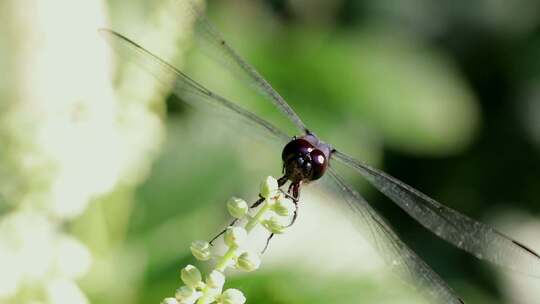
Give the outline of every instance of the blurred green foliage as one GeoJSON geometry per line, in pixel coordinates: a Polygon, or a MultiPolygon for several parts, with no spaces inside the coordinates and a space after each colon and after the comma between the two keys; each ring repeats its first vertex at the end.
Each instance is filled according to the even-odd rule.
{"type": "MultiPolygon", "coordinates": [[[[448,2],[420,0],[396,1],[278,1],[209,1],[209,17],[238,51],[261,72],[318,135],[344,151],[380,167],[426,193],[473,217],[484,220],[511,211],[538,215],[539,179],[540,109],[539,4],[532,0],[509,1],[448,2]]],[[[93,303],[156,303],[179,287],[179,267],[194,262],[189,253],[189,243],[196,239],[208,239],[226,224],[224,202],[231,195],[255,198],[259,177],[280,174],[279,147],[227,120],[220,123],[179,102],[173,95],[155,101],[151,109],[166,119],[166,138],[157,158],[147,172],[138,172],[137,176],[146,176],[141,185],[131,182],[120,183],[112,192],[95,200],[81,217],[66,224],[66,228],[89,246],[94,257],[93,270],[80,283],[93,303]]],[[[397,296],[368,274],[355,276],[326,273],[314,275],[292,263],[236,277],[227,283],[246,292],[249,303],[415,303],[407,298],[397,296]]],[[[294,131],[271,105],[246,88],[246,84],[199,52],[183,56],[185,45],[175,45],[163,27],[152,35],[152,30],[160,28],[160,19],[174,16],[160,13],[160,2],[109,0],[107,6],[113,28],[135,39],[157,44],[144,46],[170,53],[174,63],[209,87],[281,126],[292,135],[294,131]]],[[[432,236],[377,194],[367,188],[356,175],[346,175],[394,225],[406,241],[469,303],[506,303],[505,286],[492,270],[432,236]]],[[[18,169],[13,158],[19,153],[20,130],[9,130],[10,121],[17,118],[0,114],[1,145],[0,176],[23,180],[10,182],[19,192],[26,187],[25,174],[12,175],[18,169]]],[[[0,213],[9,210],[19,196],[0,184],[0,213]]],[[[10,78],[0,74],[0,90],[2,100],[11,100],[10,78]]],[[[7,39],[0,39],[0,67],[8,66],[9,44],[7,39]]],[[[132,92],[119,101],[125,103],[137,99],[132,92]]],[[[0,109],[8,108],[9,103],[0,103],[0,109]]],[[[305,238],[318,237],[316,231],[305,238]]]]}

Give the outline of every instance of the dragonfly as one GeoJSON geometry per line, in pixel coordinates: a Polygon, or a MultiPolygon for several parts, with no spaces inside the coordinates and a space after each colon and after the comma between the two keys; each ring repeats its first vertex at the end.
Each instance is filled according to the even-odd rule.
{"type": "Polygon", "coordinates": [[[410,283],[432,303],[466,303],[439,275],[402,241],[385,218],[376,211],[345,179],[331,164],[337,161],[357,172],[375,188],[396,204],[415,220],[440,238],[478,258],[532,277],[540,277],[540,255],[528,247],[491,227],[467,216],[441,203],[392,176],[353,157],[320,139],[311,129],[306,126],[300,117],[285,100],[256,69],[240,56],[205,16],[202,9],[188,0],[180,0],[193,19],[195,36],[218,51],[220,59],[229,67],[236,69],[244,79],[278,109],[297,129],[298,134],[292,137],[272,123],[209,89],[201,83],[128,37],[111,29],[99,29],[101,33],[117,52],[128,56],[158,79],[169,85],[171,92],[184,101],[197,105],[203,105],[220,112],[229,114],[235,119],[241,120],[262,130],[267,135],[282,144],[283,175],[278,181],[280,187],[289,182],[288,193],[297,201],[301,188],[323,177],[331,180],[338,188],[347,206],[351,210],[353,221],[367,232],[365,237],[378,252],[392,271],[410,283]]]}

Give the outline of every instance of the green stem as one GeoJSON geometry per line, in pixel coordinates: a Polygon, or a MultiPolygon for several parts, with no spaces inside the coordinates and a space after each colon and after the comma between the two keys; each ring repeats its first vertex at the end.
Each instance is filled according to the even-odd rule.
{"type": "MultiPolygon", "coordinates": [[[[254,217],[250,218],[245,227],[245,228],[248,233],[259,224],[261,219],[265,213],[271,209],[271,204],[265,203],[257,212],[254,217]]],[[[221,272],[225,270],[229,263],[229,261],[235,257],[238,247],[232,245],[225,254],[217,263],[215,269],[221,272]]],[[[197,300],[196,304],[206,304],[209,299],[210,295],[208,293],[208,287],[205,287],[202,291],[204,295],[197,300]]]]}
{"type": "MultiPolygon", "coordinates": [[[[217,262],[216,266],[216,270],[223,272],[228,265],[230,260],[235,257],[238,247],[234,246],[230,247],[223,257],[217,262]]],[[[262,217],[266,212],[270,210],[271,206],[266,202],[258,211],[255,216],[251,218],[246,225],[245,228],[248,233],[259,223],[262,217]]]]}
{"type": "Polygon", "coordinates": [[[239,248],[235,246],[232,246],[218,262],[216,265],[216,270],[223,272],[227,266],[229,261],[235,256],[237,248],[239,248]]]}
{"type": "Polygon", "coordinates": [[[204,287],[203,291],[202,289],[203,295],[203,296],[198,299],[196,303],[197,304],[206,304],[208,300],[209,296],[207,293],[208,291],[208,287],[204,287]]]}
{"type": "Polygon", "coordinates": [[[266,212],[270,210],[271,207],[269,203],[268,205],[268,202],[265,202],[261,208],[258,211],[255,216],[250,219],[246,225],[245,228],[248,233],[258,224],[259,224],[262,217],[266,212]]]}

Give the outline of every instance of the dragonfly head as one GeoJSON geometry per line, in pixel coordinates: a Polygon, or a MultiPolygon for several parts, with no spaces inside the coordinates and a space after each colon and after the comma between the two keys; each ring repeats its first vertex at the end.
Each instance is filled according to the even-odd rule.
{"type": "Polygon", "coordinates": [[[285,176],[294,183],[303,182],[307,182],[319,179],[323,176],[326,170],[331,150],[328,145],[322,142],[316,137],[313,135],[309,134],[304,136],[292,139],[284,148],[282,154],[282,158],[284,165],[285,176]]]}

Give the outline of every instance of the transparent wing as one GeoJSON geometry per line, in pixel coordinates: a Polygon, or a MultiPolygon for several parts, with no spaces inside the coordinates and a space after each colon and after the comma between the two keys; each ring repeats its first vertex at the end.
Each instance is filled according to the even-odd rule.
{"type": "Polygon", "coordinates": [[[405,282],[410,284],[426,297],[432,303],[451,303],[462,304],[464,303],[450,287],[419,257],[410,249],[400,239],[386,222],[369,204],[359,193],[352,189],[334,169],[330,168],[328,173],[338,186],[353,214],[353,219],[363,232],[368,232],[368,235],[363,234],[370,242],[384,259],[387,264],[391,267],[392,272],[398,274],[405,282]]]}
{"type": "Polygon", "coordinates": [[[271,102],[297,127],[300,132],[305,133],[307,129],[305,125],[300,118],[276,90],[248,63],[237,53],[207,19],[199,6],[190,0],[173,0],[179,5],[181,10],[187,10],[193,15],[194,23],[194,32],[196,41],[203,44],[202,49],[205,53],[211,53],[216,60],[237,74],[253,88],[271,102]]]}
{"type": "Polygon", "coordinates": [[[450,208],[445,206],[424,194],[389,175],[351,157],[337,150],[332,156],[358,172],[363,176],[376,188],[392,200],[417,221],[441,238],[479,258],[516,271],[533,276],[540,277],[540,256],[529,248],[497,231],[493,228],[468,217],[450,208]]]}
{"type": "Polygon", "coordinates": [[[165,79],[173,79],[172,90],[174,93],[185,101],[191,103],[196,106],[205,106],[220,112],[226,112],[234,117],[245,121],[251,125],[259,128],[280,141],[285,143],[289,141],[290,137],[284,132],[267,121],[248,111],[234,103],[214,93],[184,73],[128,38],[114,31],[106,29],[101,29],[100,32],[117,52],[131,57],[134,61],[167,85],[169,85],[165,79]]]}

